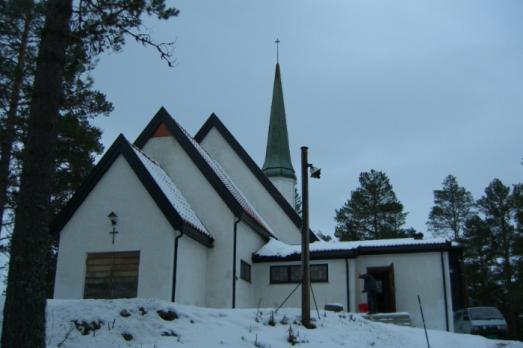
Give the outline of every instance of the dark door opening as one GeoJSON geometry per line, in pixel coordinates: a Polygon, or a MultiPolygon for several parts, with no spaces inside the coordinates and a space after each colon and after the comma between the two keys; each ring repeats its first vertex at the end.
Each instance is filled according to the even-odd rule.
{"type": "Polygon", "coordinates": [[[367,268],[367,273],[373,276],[376,281],[378,291],[376,295],[377,311],[383,313],[395,312],[396,310],[395,296],[394,273],[394,268],[392,263],[390,266],[382,267],[371,267],[367,268]]]}

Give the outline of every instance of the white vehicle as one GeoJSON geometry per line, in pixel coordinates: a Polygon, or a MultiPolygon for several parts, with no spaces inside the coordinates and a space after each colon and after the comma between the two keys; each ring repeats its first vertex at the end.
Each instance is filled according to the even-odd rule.
{"type": "Polygon", "coordinates": [[[507,335],[507,324],[503,316],[497,308],[493,307],[471,307],[456,311],[454,315],[455,331],[456,332],[476,334],[491,338],[505,338],[507,335]]]}

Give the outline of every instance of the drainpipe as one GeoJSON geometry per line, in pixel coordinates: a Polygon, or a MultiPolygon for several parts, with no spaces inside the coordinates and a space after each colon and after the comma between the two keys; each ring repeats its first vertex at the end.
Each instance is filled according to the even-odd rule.
{"type": "Polygon", "coordinates": [[[447,292],[446,278],[444,262],[444,252],[442,251],[440,252],[441,260],[441,264],[443,283],[444,302],[445,308],[445,313],[446,327],[446,331],[449,331],[448,305],[447,292]]]}
{"type": "Polygon", "coordinates": [[[350,287],[349,278],[349,263],[347,258],[345,259],[346,271],[346,287],[347,305],[347,312],[350,312],[350,292],[349,285],[350,287]]]}
{"type": "Polygon", "coordinates": [[[240,217],[237,217],[237,219],[234,223],[233,252],[233,266],[232,271],[233,269],[232,284],[232,308],[234,309],[236,305],[236,261],[237,239],[237,226],[241,219],[240,217]]]}
{"type": "Polygon", "coordinates": [[[179,239],[184,235],[183,228],[175,239],[174,249],[173,268],[172,292],[171,301],[175,302],[176,285],[177,269],[177,263],[178,251],[179,239]]]}

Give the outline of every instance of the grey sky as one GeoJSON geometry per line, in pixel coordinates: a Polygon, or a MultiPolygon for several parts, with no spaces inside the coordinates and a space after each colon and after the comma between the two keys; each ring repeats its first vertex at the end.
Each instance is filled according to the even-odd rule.
{"type": "Polygon", "coordinates": [[[133,140],[162,104],[193,135],[212,112],[216,113],[259,165],[263,163],[268,125],[275,63],[275,37],[280,38],[280,60],[293,165],[299,171],[299,147],[308,144],[310,161],[322,168],[322,180],[311,182],[311,227],[330,233],[334,230],[334,210],[342,205],[357,186],[359,173],[372,169],[384,171],[390,178],[396,193],[408,212],[407,225],[425,232],[425,222],[433,200],[432,190],[439,188],[444,177],[451,172],[478,199],[491,180],[498,176],[506,185],[523,181],[523,145],[521,138],[523,127],[523,1],[438,0],[286,1],[197,1],[181,0],[173,3],[181,10],[180,17],[166,23],[148,22],[155,37],[165,41],[176,40],[177,68],[169,69],[153,51],[129,42],[122,53],[103,56],[94,76],[97,88],[106,93],[116,108],[110,118],[96,121],[104,131],[104,144],[108,147],[120,132],[133,140]]]}

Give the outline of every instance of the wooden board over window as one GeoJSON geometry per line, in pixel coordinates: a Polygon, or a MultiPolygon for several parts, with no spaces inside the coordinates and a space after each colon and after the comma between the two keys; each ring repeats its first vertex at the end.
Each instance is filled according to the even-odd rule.
{"type": "Polygon", "coordinates": [[[87,253],[84,298],[104,299],[127,298],[137,297],[138,275],[140,251],[129,251],[127,252],[87,253]]]}

